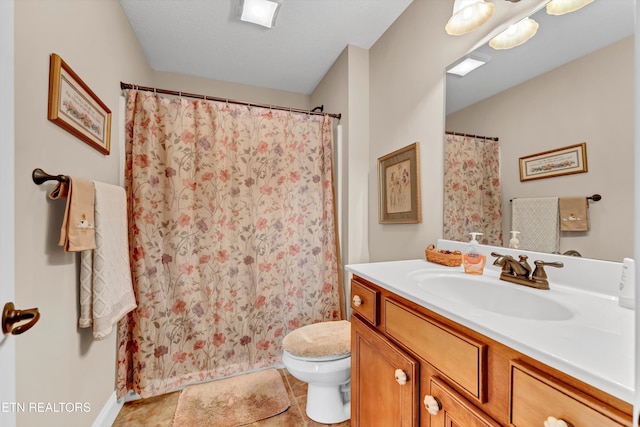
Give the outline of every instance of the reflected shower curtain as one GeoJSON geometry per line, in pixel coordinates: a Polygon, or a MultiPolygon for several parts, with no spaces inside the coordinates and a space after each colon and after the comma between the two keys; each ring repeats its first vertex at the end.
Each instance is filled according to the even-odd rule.
{"type": "Polygon", "coordinates": [[[288,332],[306,324],[341,318],[332,182],[332,118],[204,100],[169,99],[150,92],[129,90],[126,113],[126,178],[129,203],[131,260],[138,308],[119,324],[117,392],[120,398],[130,389],[147,398],[193,383],[280,363],[282,339],[288,332]]]}
{"type": "Polygon", "coordinates": [[[445,134],[444,165],[444,238],[459,241],[470,241],[469,232],[480,232],[484,234],[479,242],[491,245],[502,246],[502,197],[500,180],[499,151],[499,142],[488,139],[483,139],[457,135],[445,134]]]}

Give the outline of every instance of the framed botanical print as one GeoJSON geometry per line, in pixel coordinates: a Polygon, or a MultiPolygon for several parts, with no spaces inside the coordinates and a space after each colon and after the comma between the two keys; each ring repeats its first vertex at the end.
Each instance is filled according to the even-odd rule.
{"type": "Polygon", "coordinates": [[[417,142],[395,151],[378,159],[379,214],[379,224],[421,223],[420,179],[419,168],[419,147],[417,142]]]}

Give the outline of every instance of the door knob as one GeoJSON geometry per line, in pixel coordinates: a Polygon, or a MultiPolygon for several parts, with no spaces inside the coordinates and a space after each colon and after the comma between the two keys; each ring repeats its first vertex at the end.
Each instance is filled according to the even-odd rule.
{"type": "Polygon", "coordinates": [[[11,302],[7,302],[3,308],[1,321],[2,327],[2,332],[5,334],[19,335],[26,331],[36,324],[40,317],[39,309],[34,308],[23,310],[16,310],[14,304],[11,302]],[[25,320],[29,320],[29,321],[14,328],[14,324],[25,321],[25,320]]]}

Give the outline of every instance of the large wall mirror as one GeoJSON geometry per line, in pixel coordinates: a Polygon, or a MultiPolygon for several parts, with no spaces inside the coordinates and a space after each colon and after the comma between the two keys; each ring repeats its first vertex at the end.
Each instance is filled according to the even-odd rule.
{"type": "Polygon", "coordinates": [[[589,231],[561,232],[559,252],[575,251],[585,257],[615,261],[634,256],[633,230],[634,226],[634,120],[634,0],[596,0],[580,10],[560,16],[550,16],[543,7],[530,17],[539,23],[537,34],[524,44],[508,50],[495,50],[485,44],[468,54],[489,60],[486,64],[463,77],[446,74],[446,130],[458,133],[497,137],[500,144],[500,168],[503,245],[508,245],[511,222],[511,200],[517,198],[544,197],[586,197],[600,193],[602,200],[588,203],[589,231]],[[587,172],[525,181],[520,180],[519,158],[586,142],[587,172]]]}

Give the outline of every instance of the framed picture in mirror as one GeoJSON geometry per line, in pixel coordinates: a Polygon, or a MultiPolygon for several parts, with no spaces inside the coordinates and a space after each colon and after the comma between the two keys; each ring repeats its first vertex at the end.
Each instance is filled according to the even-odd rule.
{"type": "Polygon", "coordinates": [[[525,181],[558,176],[587,172],[588,168],[587,164],[586,143],[583,143],[543,152],[519,158],[520,178],[520,182],[525,181]]]}
{"type": "Polygon", "coordinates": [[[379,224],[387,224],[420,223],[421,219],[419,160],[419,147],[417,142],[395,151],[378,159],[379,220],[379,224]]]}

